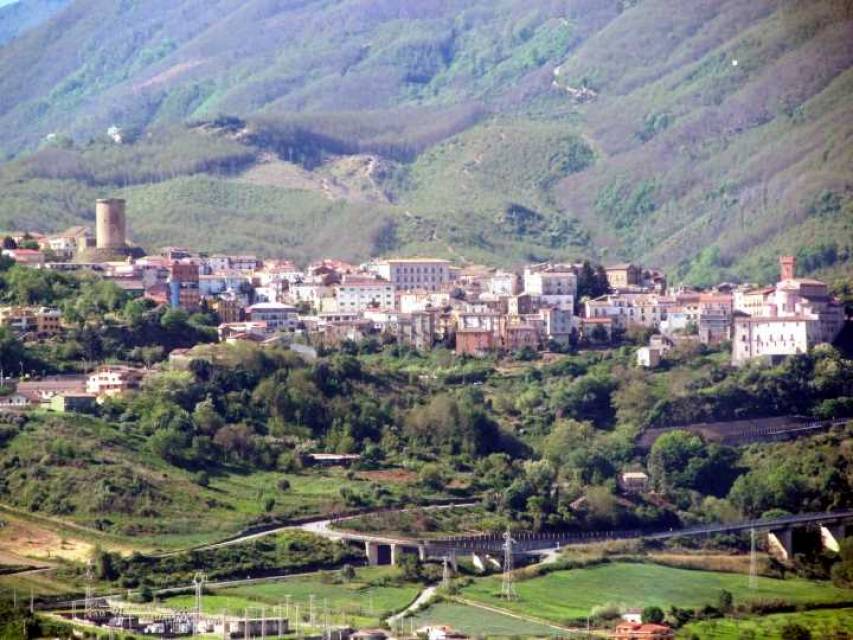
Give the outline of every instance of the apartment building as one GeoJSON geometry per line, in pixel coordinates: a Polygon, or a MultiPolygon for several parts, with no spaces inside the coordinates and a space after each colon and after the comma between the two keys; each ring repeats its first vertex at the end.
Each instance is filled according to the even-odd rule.
{"type": "Polygon", "coordinates": [[[9,306],[0,308],[0,326],[6,327],[19,334],[32,333],[39,335],[53,335],[61,332],[62,313],[58,309],[43,307],[9,306]]]}
{"type": "Polygon", "coordinates": [[[385,260],[369,266],[370,270],[391,283],[397,291],[417,290],[438,291],[445,287],[450,281],[450,264],[447,260],[427,258],[418,258],[414,259],[395,259],[385,260]]]}
{"type": "Polygon", "coordinates": [[[341,283],[334,286],[335,297],[338,310],[345,311],[364,311],[368,309],[395,309],[395,289],[393,284],[389,281],[374,277],[344,275],[341,283]]]}

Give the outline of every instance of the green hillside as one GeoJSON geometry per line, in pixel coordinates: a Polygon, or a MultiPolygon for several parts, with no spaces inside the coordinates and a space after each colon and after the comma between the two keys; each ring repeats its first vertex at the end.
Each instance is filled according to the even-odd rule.
{"type": "Polygon", "coordinates": [[[133,238],[147,246],[181,242],[201,249],[254,251],[303,259],[334,253],[353,260],[384,253],[428,253],[487,263],[593,256],[606,261],[630,258],[666,268],[679,278],[704,285],[722,278],[768,280],[780,251],[797,253],[806,272],[849,274],[853,216],[851,137],[853,133],[853,7],[843,0],[804,3],[736,0],[673,7],[662,0],[621,1],[573,0],[543,2],[434,0],[412,3],[349,0],[108,3],[100,0],[74,0],[68,7],[0,47],[0,150],[16,158],[0,167],[0,227],[51,230],[91,220],[95,196],[118,193],[127,197],[133,238]],[[126,141],[118,146],[103,135],[113,125],[121,128],[126,141]]]}

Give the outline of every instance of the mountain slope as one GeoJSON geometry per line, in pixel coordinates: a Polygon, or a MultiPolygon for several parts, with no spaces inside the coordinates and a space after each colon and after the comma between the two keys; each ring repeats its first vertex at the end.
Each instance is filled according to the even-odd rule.
{"type": "Polygon", "coordinates": [[[0,46],[23,32],[44,22],[68,4],[72,0],[30,0],[22,1],[18,0],[14,2],[0,6],[0,46]]]}
{"type": "Polygon", "coordinates": [[[0,226],[48,230],[91,219],[94,196],[120,193],[128,198],[132,232],[146,245],[173,241],[213,250],[250,250],[305,259],[336,252],[352,260],[379,253],[428,253],[491,263],[590,256],[606,260],[634,259],[668,269],[690,283],[708,283],[721,278],[769,279],[779,251],[798,253],[804,270],[845,273],[853,250],[853,5],[847,0],[696,0],[674,10],[666,0],[550,0],[543,2],[464,0],[249,0],[116,3],[100,0],[75,0],[64,10],[0,48],[0,149],[24,155],[0,168],[0,226]],[[116,145],[102,137],[108,125],[120,126],[131,144],[116,145]],[[26,156],[49,133],[47,148],[26,156]]]}

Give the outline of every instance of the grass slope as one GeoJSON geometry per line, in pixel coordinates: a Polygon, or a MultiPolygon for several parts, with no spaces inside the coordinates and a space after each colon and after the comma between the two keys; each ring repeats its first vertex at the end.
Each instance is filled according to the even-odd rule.
{"type": "Polygon", "coordinates": [[[416,628],[429,625],[446,625],[474,637],[563,637],[561,632],[548,626],[462,604],[450,602],[441,602],[411,616],[416,628]]]}
{"type": "MultiPolygon", "coordinates": [[[[83,530],[68,529],[69,534],[87,541],[122,550],[131,539],[135,548],[145,549],[186,547],[227,537],[265,514],[263,504],[268,496],[276,499],[272,515],[289,516],[317,514],[340,510],[344,506],[339,493],[340,486],[368,486],[369,481],[345,480],[341,470],[307,471],[298,475],[264,471],[247,472],[238,468],[212,469],[209,487],[196,484],[192,473],[169,465],[114,426],[93,418],[70,416],[33,419],[3,448],[4,486],[0,501],[38,516],[46,512],[83,530]],[[285,493],[276,489],[277,480],[286,476],[291,486],[285,493]]],[[[50,545],[33,552],[43,557],[50,545]]],[[[55,526],[49,519],[40,525],[55,526]]],[[[53,548],[52,555],[63,555],[53,548]]]]}
{"type": "Polygon", "coordinates": [[[720,590],[725,589],[732,593],[736,603],[776,599],[798,604],[845,602],[851,599],[851,593],[828,584],[796,579],[781,580],[758,577],[758,587],[754,592],[749,589],[746,575],[679,569],[650,564],[612,563],[574,570],[553,572],[541,577],[515,583],[518,601],[507,602],[500,599],[500,577],[478,580],[462,591],[464,597],[522,613],[540,616],[558,623],[566,623],[586,617],[594,607],[609,603],[625,607],[659,606],[667,610],[670,606],[699,607],[714,603],[720,590]]]}

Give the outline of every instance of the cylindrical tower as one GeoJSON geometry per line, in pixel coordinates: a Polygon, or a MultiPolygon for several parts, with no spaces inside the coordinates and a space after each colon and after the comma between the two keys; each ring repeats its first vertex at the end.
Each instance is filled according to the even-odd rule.
{"type": "Polygon", "coordinates": [[[101,249],[117,249],[126,247],[126,224],[125,199],[98,199],[96,205],[96,248],[101,249]]]}

